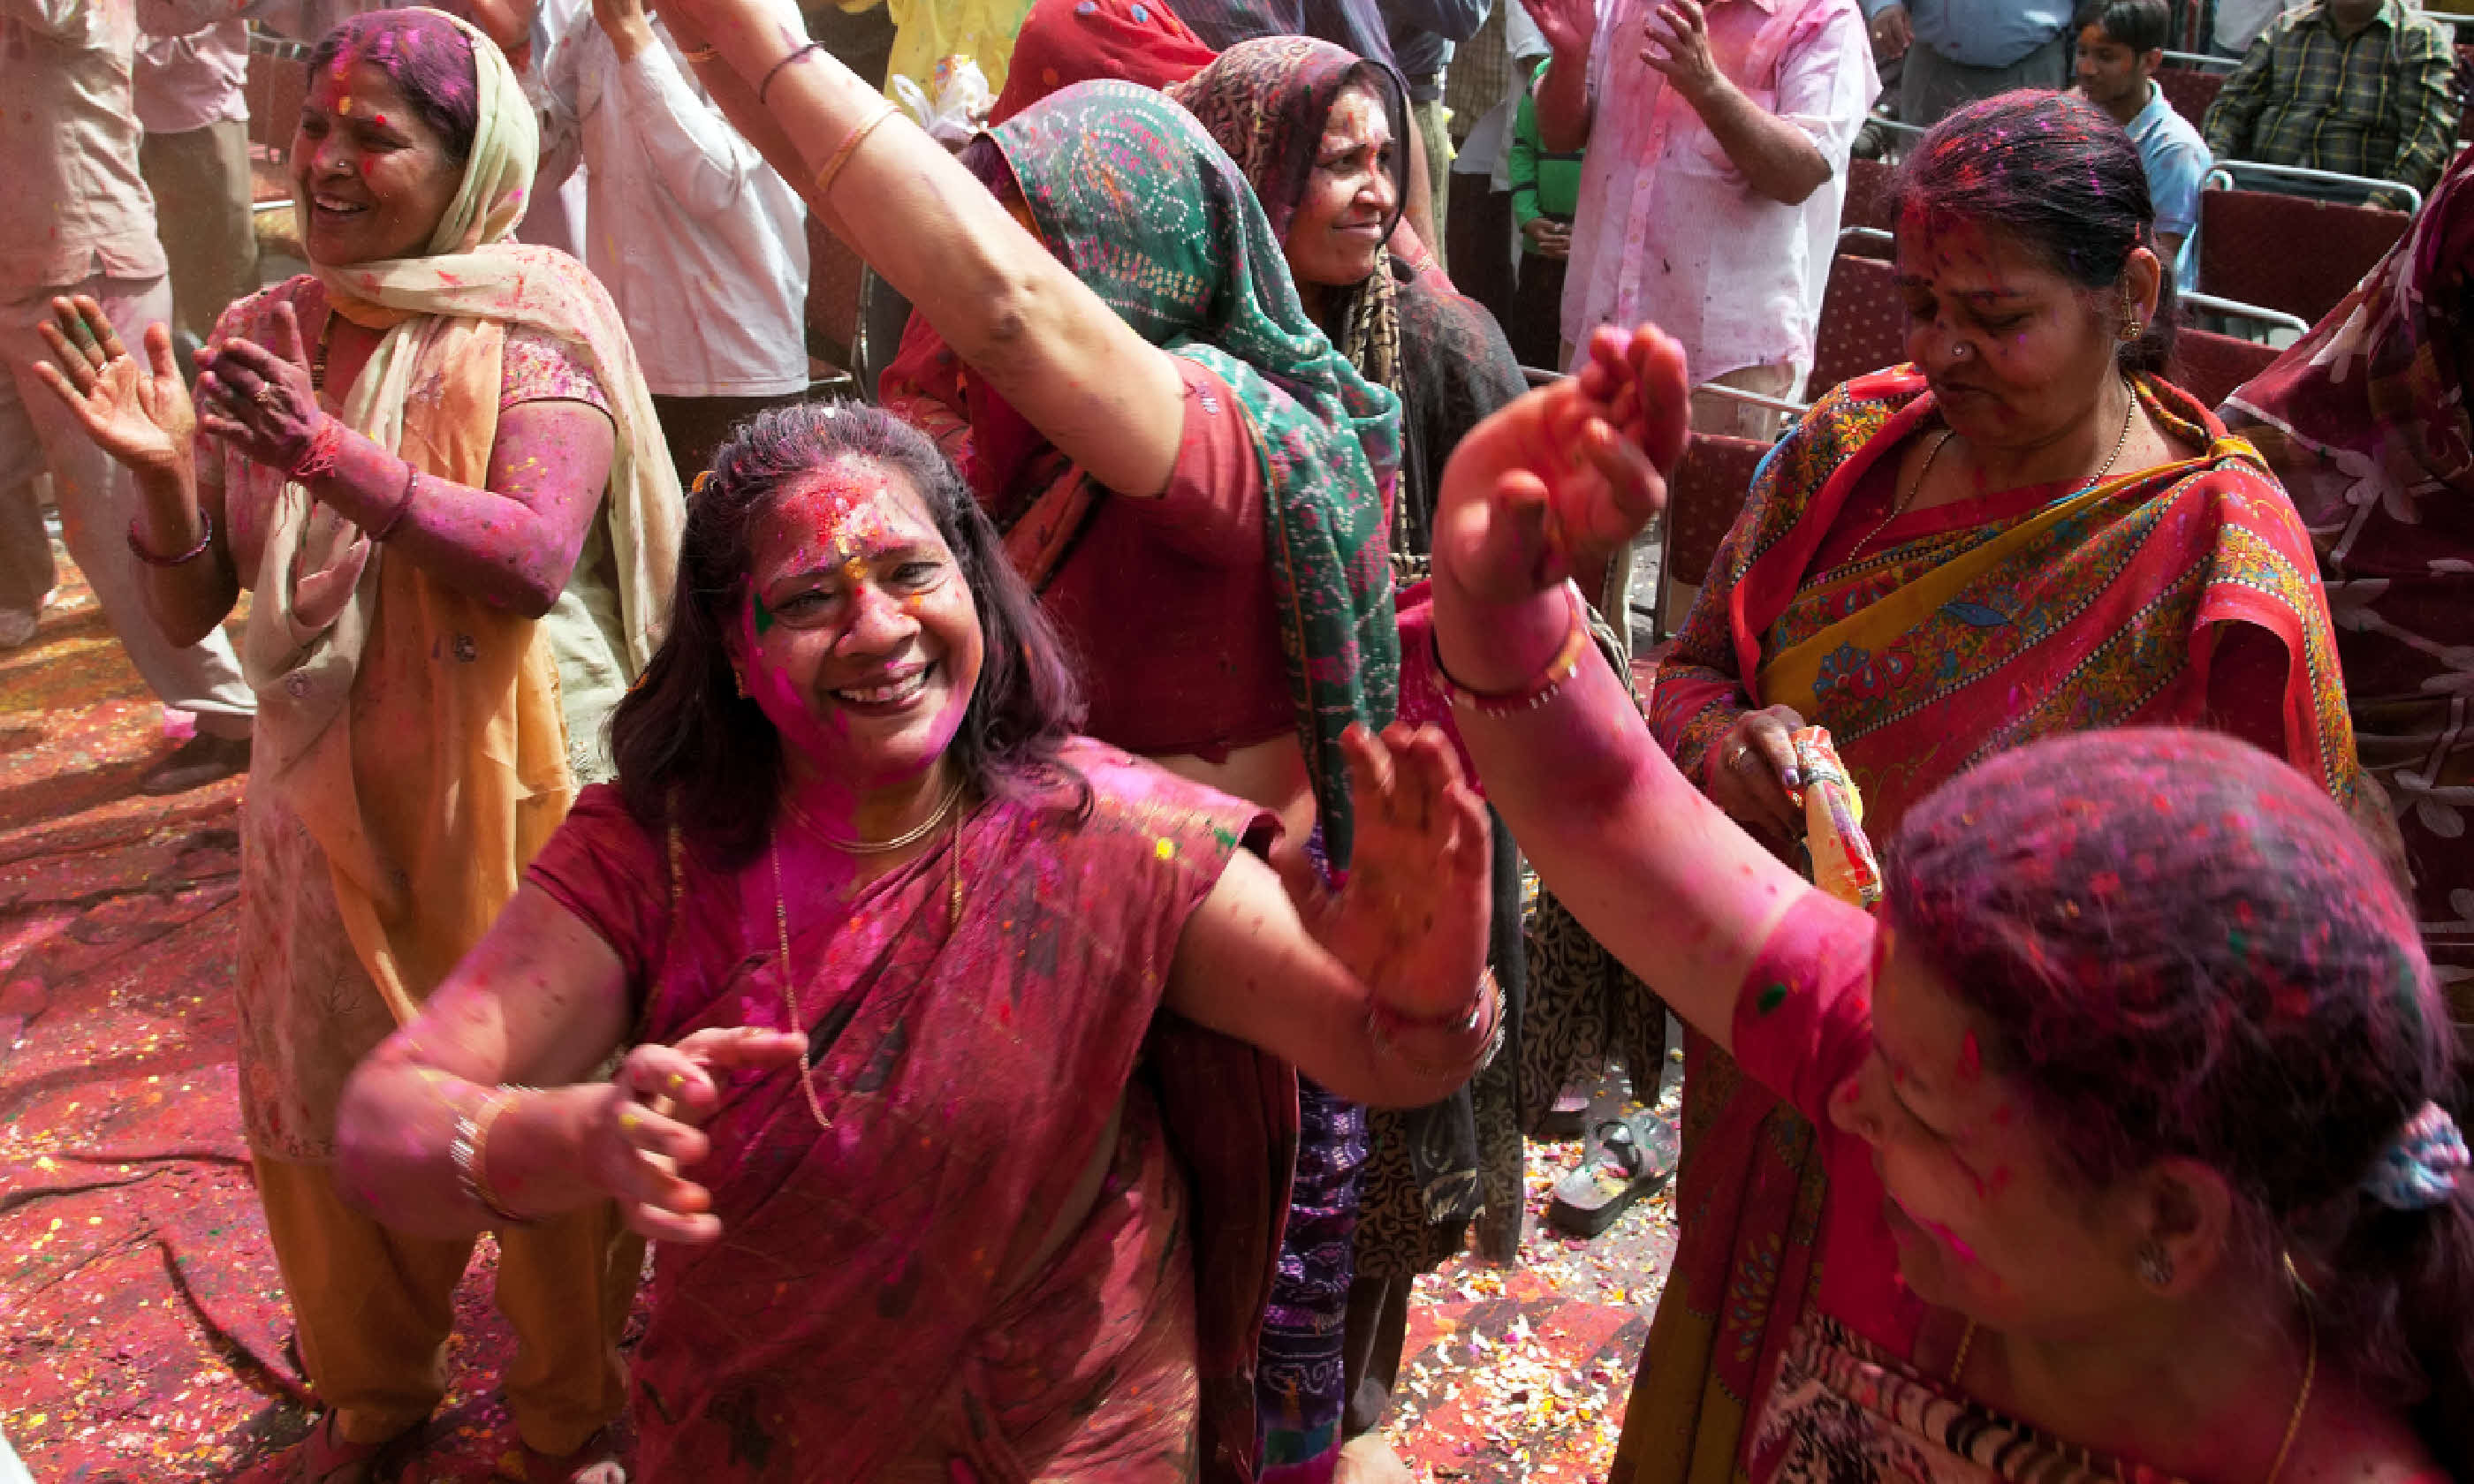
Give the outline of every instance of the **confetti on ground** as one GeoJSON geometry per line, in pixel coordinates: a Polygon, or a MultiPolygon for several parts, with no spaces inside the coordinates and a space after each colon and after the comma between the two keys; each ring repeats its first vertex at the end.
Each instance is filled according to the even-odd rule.
{"type": "MultiPolygon", "coordinates": [[[[64,554],[61,590],[32,643],[0,655],[0,1427],[40,1484],[284,1479],[312,1413],[239,1132],[231,1001],[238,872],[237,779],[166,800],[136,795],[136,780],[175,742],[64,554]]],[[[1553,1180],[1579,1161],[1579,1144],[1531,1145],[1526,1234],[1519,1265],[1503,1269],[1463,1257],[1419,1281],[1388,1438],[1423,1481],[1603,1481],[1651,1306],[1674,1243],[1663,1196],[1637,1205],[1595,1242],[1566,1242],[1543,1218],[1553,1180]]],[[[487,1301],[494,1257],[486,1239],[458,1296],[447,1396],[416,1478],[439,1484],[503,1478],[516,1442],[495,1381],[513,1341],[487,1301]]]]}

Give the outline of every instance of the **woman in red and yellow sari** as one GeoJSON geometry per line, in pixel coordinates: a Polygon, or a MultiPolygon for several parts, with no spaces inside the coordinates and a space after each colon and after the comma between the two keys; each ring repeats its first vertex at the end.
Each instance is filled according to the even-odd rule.
{"type": "MultiPolygon", "coordinates": [[[[2307,532],[2258,454],[2156,371],[2169,354],[2171,289],[2155,254],[2150,203],[2135,148],[2084,100],[2015,92],[1973,106],[1939,125],[1902,168],[1898,256],[1912,363],[1849,382],[1827,395],[1765,461],[1651,694],[1650,727],[1683,771],[1736,820],[1790,849],[1801,819],[1791,729],[1826,727],[1865,799],[1868,830],[1885,835],[1913,803],[1984,756],[2048,735],[2126,725],[2202,726],[2232,733],[2288,760],[2350,806],[2359,778],[2354,741],[2307,532]]],[[[1745,1406],[1762,1393],[1827,1257],[1815,1244],[1824,1185],[1808,1125],[1700,1037],[1687,1038],[1678,1253],[1637,1382],[1613,1475],[1620,1484],[1742,1477],[1745,1406]]]]}

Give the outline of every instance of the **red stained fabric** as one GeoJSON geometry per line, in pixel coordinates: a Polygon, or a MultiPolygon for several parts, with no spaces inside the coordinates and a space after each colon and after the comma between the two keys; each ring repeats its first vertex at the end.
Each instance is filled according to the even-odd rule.
{"type": "Polygon", "coordinates": [[[988,127],[1001,125],[1041,98],[1078,83],[1114,79],[1160,89],[1187,78],[1210,62],[1217,54],[1158,0],[1034,0],[1018,34],[1007,82],[989,115],[988,127]]]}
{"type": "MultiPolygon", "coordinates": [[[[862,890],[846,919],[790,923],[799,1029],[811,1036],[813,1090],[832,1125],[820,1130],[792,1073],[780,1068],[730,1078],[707,1129],[715,1152],[695,1168],[726,1231],[715,1247],[662,1247],[630,1384],[645,1477],[724,1481],[939,1476],[1017,1480],[1037,1472],[1129,1484],[1192,1477],[1198,1434],[1206,1481],[1250,1478],[1254,1332],[1270,1284],[1296,1132],[1296,1082],[1285,1065],[1161,1010],[1167,972],[1184,925],[1244,842],[1268,826],[1260,811],[1086,741],[1066,754],[1093,790],[1087,816],[1064,789],[980,804],[960,826],[960,921],[948,917],[952,841],[862,890]]],[[[634,820],[610,787],[588,788],[528,878],[612,944],[640,1000],[642,1036],[670,1042],[707,1026],[787,1026],[769,857],[721,872],[634,820]]]]}

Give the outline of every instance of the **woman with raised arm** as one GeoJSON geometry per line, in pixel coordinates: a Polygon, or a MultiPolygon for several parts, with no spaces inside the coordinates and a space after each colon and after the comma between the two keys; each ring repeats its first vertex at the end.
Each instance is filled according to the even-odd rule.
{"type": "MultiPolygon", "coordinates": [[[[1777,1293],[1790,1333],[1751,1376],[1744,1444],[1704,1463],[1710,1476],[1770,1481],[2439,1480],[2474,1470],[2474,1183],[2458,1119],[2468,1112],[2456,1043],[2406,903],[2320,781],[2233,737],[2159,729],[2084,733],[2006,751],[1914,802],[1886,843],[1879,920],[1808,885],[1681,775],[1585,635],[1562,541],[1635,530],[1658,505],[1684,435],[1686,382],[1672,343],[1602,329],[1577,380],[1529,395],[1473,433],[1446,471],[1436,549],[1438,661],[1460,689],[1463,735],[1525,851],[1593,933],[1743,1071],[1810,1118],[1829,1179],[1807,1220],[1821,1233],[1822,1263],[1777,1293]]],[[[1663,1458],[1691,1449],[1690,1424],[1637,1441],[1663,1458]]]]}
{"type": "MultiPolygon", "coordinates": [[[[2226,731],[2280,756],[2350,804],[2361,778],[2331,625],[2302,522],[2258,453],[2163,374],[2174,315],[2138,151],[2095,105],[2063,94],[2013,92],[1973,105],[1940,123],[1903,161],[1894,183],[1908,363],[1831,389],[1765,460],[1658,676],[1647,711],[1654,735],[1718,806],[1792,856],[1804,829],[1791,731],[1810,724],[1830,730],[1875,831],[1886,835],[1917,801],[1977,760],[2038,737],[2114,725],[2181,725],[2226,731]]],[[[1770,1296],[1796,1290],[1818,1254],[1818,1233],[1806,1219],[1826,1172],[1802,1115],[1692,1035],[1686,1041],[1680,1210],[1691,1211],[1632,1401],[1635,1436],[1646,1440],[1693,1419],[1705,1447],[1731,1431],[1714,1419],[1742,1416],[1757,1357],[1785,1343],[1794,1313],[1770,1296]],[[1755,1351],[1729,1342],[1737,1328],[1765,1335],[1755,1351]]],[[[1653,1476],[1680,1481],[1692,1473],[1643,1441],[1653,1476]]]]}
{"type": "MultiPolygon", "coordinates": [[[[1279,245],[1248,181],[1188,114],[1154,91],[1119,81],[1081,84],[1041,100],[982,137],[956,162],[825,55],[776,30],[743,0],[701,0],[690,24],[707,27],[712,56],[698,64],[716,99],[953,351],[980,407],[1010,421],[976,427],[974,481],[1014,561],[1084,664],[1091,735],[1278,812],[1291,841],[1345,872],[1354,837],[1337,736],[1352,721],[1380,726],[1395,717],[1398,647],[1386,549],[1399,431],[1397,400],[1337,353],[1298,301],[1279,245]]],[[[1261,1379],[1270,1458],[1316,1467],[1337,1444],[1340,1331],[1363,1113],[1305,1085],[1296,1193],[1261,1379]]]]}
{"type": "MultiPolygon", "coordinates": [[[[679,492],[623,323],[599,285],[573,258],[507,241],[531,193],[537,123],[504,57],[482,34],[435,11],[384,10],[348,20],[317,45],[290,163],[310,272],[235,304],[219,320],[191,407],[159,325],[145,337],[151,372],[122,347],[90,301],[61,305],[51,382],[104,447],[137,471],[145,507],[127,537],[152,568],[154,615],[170,634],[195,638],[253,595],[241,654],[260,717],[245,808],[238,995],[242,1117],[308,1377],[327,1410],[301,1452],[301,1477],[313,1483],[393,1475],[443,1393],[438,1361],[473,1233],[409,1238],[347,1205],[333,1178],[335,1106],[353,1065],[417,1009],[515,892],[521,869],[562,818],[579,781],[608,775],[602,725],[651,651],[680,519],[679,492]]],[[[521,1342],[506,1386],[530,1476],[564,1480],[601,1457],[594,1437],[623,1403],[616,1343],[638,1275],[640,1249],[606,1204],[502,1234],[497,1297],[521,1342]]]]}
{"type": "Polygon", "coordinates": [[[1361,850],[1337,898],[1301,887],[1306,915],[1249,849],[1276,828],[1270,814],[1071,732],[1079,702],[1056,639],[968,491],[923,436],[877,409],[809,406],[764,414],[722,450],[691,505],[668,639],[614,721],[618,783],[587,790],[499,923],[417,1020],[366,1064],[348,1095],[342,1141],[352,1186],[391,1220],[446,1234],[618,1197],[661,1249],[633,1388],[643,1475],[675,1480],[1250,1479],[1254,1472],[1252,1356],[1287,1196],[1297,1068],[1359,1100],[1417,1105],[1466,1080],[1497,1030],[1500,1004],[1484,974],[1489,831],[1440,734],[1348,732],[1361,850]],[[579,1080],[626,1049],[614,1084],[579,1080]]]}

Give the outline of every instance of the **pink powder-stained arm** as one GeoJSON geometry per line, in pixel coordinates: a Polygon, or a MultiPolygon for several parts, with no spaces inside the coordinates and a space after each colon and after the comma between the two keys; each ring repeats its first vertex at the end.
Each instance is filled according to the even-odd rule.
{"type": "Polygon", "coordinates": [[[674,1046],[638,1045],[609,1082],[582,1080],[626,1041],[633,1013],[627,969],[609,943],[538,886],[522,886],[484,938],[427,1000],[420,1017],[388,1039],[352,1075],[338,1113],[338,1171],[347,1194],[390,1225],[418,1235],[466,1235],[496,1222],[468,1197],[450,1153],[460,1117],[479,1115],[506,1084],[522,1085],[489,1125],[483,1144],[484,1178],[502,1207],[531,1218],[615,1197],[634,1229],[655,1240],[710,1241],[720,1232],[703,1188],[685,1177],[711,1150],[697,1125],[719,1103],[716,1078],[736,1069],[786,1065],[805,1052],[805,1039],[741,1027],[700,1033],[674,1046]]]}
{"type": "MultiPolygon", "coordinates": [[[[607,483],[615,447],[615,431],[608,416],[587,403],[562,399],[521,403],[501,413],[482,490],[424,475],[402,518],[389,533],[387,546],[462,591],[531,618],[546,613],[567,585],[607,483]]],[[[402,500],[408,465],[363,436],[338,430],[332,471],[309,482],[312,495],[370,530],[383,529],[402,500]]]]}
{"type": "MultiPolygon", "coordinates": [[[[1809,887],[1702,796],[1652,738],[1625,688],[1591,648],[1575,674],[1547,703],[1497,717],[1463,710],[1459,729],[1488,793],[1545,882],[1591,932],[1698,1030],[1730,1047],[1737,994],[1771,928],[1809,887]]],[[[1520,692],[1563,646],[1571,621],[1553,528],[1587,537],[1643,523],[1663,500],[1662,469],[1681,456],[1686,388],[1682,359],[1671,344],[1646,328],[1636,337],[1601,329],[1579,379],[1529,394],[1471,431],[1446,467],[1438,504],[1434,588],[1437,645],[1446,673],[1480,693],[1520,692]]]]}
{"type": "Polygon", "coordinates": [[[691,53],[710,42],[719,55],[695,65],[713,99],[840,237],[910,300],[969,366],[1073,463],[1112,492],[1154,496],[1168,486],[1183,429],[1183,389],[1171,356],[1147,343],[1055,258],[943,147],[904,118],[886,120],[841,164],[828,193],[816,189],[817,173],[885,100],[828,53],[814,52],[774,73],[774,66],[806,41],[759,0],[697,0],[663,10],[675,37],[691,53]],[[757,87],[772,74],[761,103],[757,87]]]}

